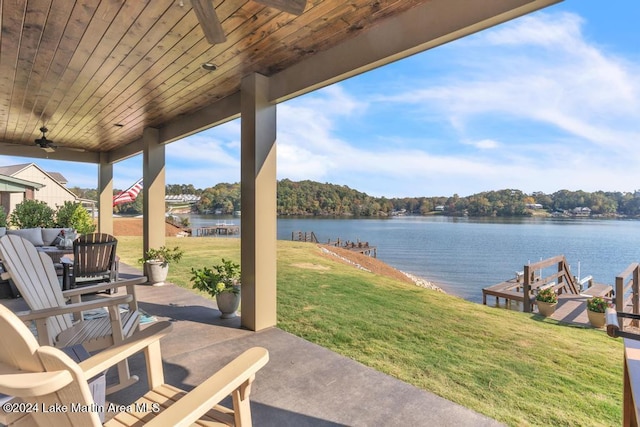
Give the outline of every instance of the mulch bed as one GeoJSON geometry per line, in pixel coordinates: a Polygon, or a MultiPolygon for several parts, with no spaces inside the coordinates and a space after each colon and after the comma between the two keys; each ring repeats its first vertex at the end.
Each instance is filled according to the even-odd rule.
{"type": "MultiPolygon", "coordinates": [[[[356,264],[360,265],[364,268],[376,274],[383,275],[410,283],[414,282],[404,274],[398,270],[381,261],[376,258],[353,251],[331,245],[318,245],[336,254],[340,257],[344,258],[356,264]]],[[[338,260],[341,262],[349,264],[347,262],[329,254],[324,254],[323,256],[338,260]]]]}

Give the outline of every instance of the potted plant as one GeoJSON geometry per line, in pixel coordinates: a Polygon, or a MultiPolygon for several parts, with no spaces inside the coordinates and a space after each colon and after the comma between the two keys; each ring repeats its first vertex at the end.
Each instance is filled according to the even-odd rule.
{"type": "Polygon", "coordinates": [[[605,323],[605,313],[608,305],[606,301],[601,297],[593,297],[588,299],[587,300],[587,313],[589,321],[592,326],[596,328],[600,328],[604,327],[605,323]]]}
{"type": "Polygon", "coordinates": [[[240,278],[241,272],[239,264],[230,261],[223,258],[221,264],[212,265],[212,268],[204,267],[200,269],[191,268],[192,275],[191,280],[195,289],[205,292],[212,296],[215,296],[218,307],[222,314],[221,319],[235,317],[240,301],[240,278]]]}
{"type": "Polygon", "coordinates": [[[155,286],[163,286],[168,273],[170,263],[176,263],[180,261],[184,253],[185,252],[178,247],[170,248],[163,246],[159,248],[147,250],[142,258],[140,258],[139,262],[144,264],[145,274],[147,277],[149,283],[155,286]]]}
{"type": "Polygon", "coordinates": [[[546,316],[551,316],[555,311],[557,304],[557,295],[553,287],[548,287],[540,290],[536,296],[536,303],[538,306],[538,310],[541,315],[546,316]]]}

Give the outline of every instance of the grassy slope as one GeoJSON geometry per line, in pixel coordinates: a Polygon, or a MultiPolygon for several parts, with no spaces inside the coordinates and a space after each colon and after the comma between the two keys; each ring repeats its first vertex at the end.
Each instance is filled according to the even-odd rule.
{"type": "MultiPolygon", "coordinates": [[[[510,425],[555,425],[617,425],[621,424],[622,380],[622,342],[608,338],[602,331],[567,326],[532,315],[482,306],[451,296],[419,288],[359,270],[323,256],[315,245],[280,241],[278,245],[278,326],[287,331],[510,425]]],[[[180,245],[188,254],[180,265],[173,265],[169,279],[175,283],[189,287],[190,268],[210,265],[223,257],[239,261],[239,239],[168,239],[168,245],[180,245]]],[[[124,262],[134,263],[141,252],[140,238],[121,237],[118,251],[124,262]]]]}

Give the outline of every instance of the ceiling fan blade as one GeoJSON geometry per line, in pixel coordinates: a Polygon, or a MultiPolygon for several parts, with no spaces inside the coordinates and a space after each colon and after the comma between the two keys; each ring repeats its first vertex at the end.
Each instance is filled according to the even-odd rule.
{"type": "Polygon", "coordinates": [[[296,15],[300,15],[303,13],[306,6],[307,0],[254,0],[257,2],[276,9],[296,15]]]}
{"type": "Polygon", "coordinates": [[[216,44],[226,42],[226,37],[224,33],[220,22],[214,8],[211,0],[192,0],[192,8],[198,20],[206,38],[210,44],[216,44]]]}
{"type": "Polygon", "coordinates": [[[58,148],[60,148],[64,150],[70,151],[81,152],[86,152],[87,150],[83,148],[72,147],[68,147],[62,146],[58,148]]]}

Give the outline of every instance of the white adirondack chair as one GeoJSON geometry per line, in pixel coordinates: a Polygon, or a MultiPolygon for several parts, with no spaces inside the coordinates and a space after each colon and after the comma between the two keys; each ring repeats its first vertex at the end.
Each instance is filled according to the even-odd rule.
{"type": "MultiPolygon", "coordinates": [[[[27,240],[15,235],[6,235],[0,238],[0,258],[7,272],[31,310],[19,316],[24,321],[35,320],[38,339],[41,345],[49,345],[61,348],[81,344],[89,352],[97,351],[118,343],[138,330],[140,314],[137,305],[134,285],[146,282],[145,277],[84,287],[63,292],[52,261],[47,254],[40,252],[27,240]],[[127,295],[97,298],[87,301],[81,301],[81,296],[118,287],[127,287],[127,295]],[[84,321],[80,312],[103,307],[108,309],[108,316],[84,321]],[[120,313],[119,304],[128,304],[128,311],[120,313]],[[67,300],[71,300],[71,304],[67,304],[67,300]]],[[[139,377],[130,375],[128,364],[125,358],[118,366],[118,383],[109,387],[107,393],[115,392],[136,382],[139,377]]]]}
{"type": "Polygon", "coordinates": [[[5,306],[0,307],[0,392],[20,398],[22,411],[8,414],[3,421],[11,426],[101,426],[96,406],[92,400],[87,380],[115,363],[143,350],[146,358],[150,391],[122,412],[107,421],[105,426],[188,426],[199,420],[198,425],[221,425],[252,426],[249,397],[251,385],[258,370],[268,362],[268,352],[265,348],[255,347],[247,350],[188,393],[164,383],[164,378],[159,340],[172,329],[171,323],[164,321],[153,324],[121,343],[102,351],[78,364],[59,349],[48,346],[40,346],[25,325],[5,306]],[[217,404],[228,395],[232,396],[233,410],[217,404]],[[26,413],[29,408],[38,408],[37,412],[26,413]]]}

